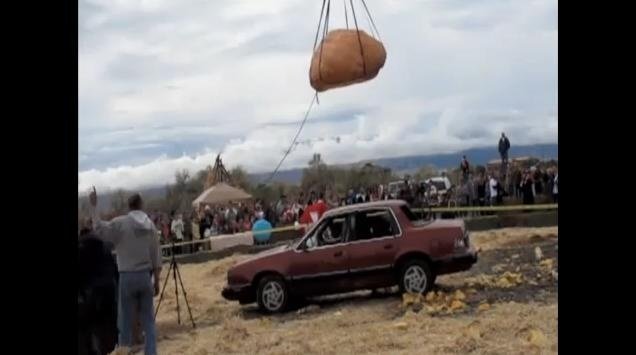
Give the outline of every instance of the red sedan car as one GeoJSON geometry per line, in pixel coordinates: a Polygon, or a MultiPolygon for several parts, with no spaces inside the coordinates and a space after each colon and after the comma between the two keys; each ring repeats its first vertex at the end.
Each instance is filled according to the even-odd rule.
{"type": "Polygon", "coordinates": [[[223,297],[229,300],[236,300],[243,304],[258,302],[259,307],[266,312],[278,312],[285,309],[290,298],[296,296],[312,296],[348,292],[356,290],[389,287],[397,284],[402,292],[427,293],[434,283],[437,275],[468,270],[477,260],[477,254],[470,242],[463,220],[446,220],[420,221],[413,213],[404,201],[390,200],[346,206],[328,211],[298,242],[265,251],[246,261],[237,264],[228,271],[226,287],[222,291],[223,297]]]}

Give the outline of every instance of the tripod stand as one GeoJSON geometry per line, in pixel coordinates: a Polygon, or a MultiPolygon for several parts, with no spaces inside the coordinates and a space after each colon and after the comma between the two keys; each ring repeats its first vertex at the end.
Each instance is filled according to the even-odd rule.
{"type": "Polygon", "coordinates": [[[192,315],[188,300],[186,291],[183,285],[181,276],[179,271],[177,262],[175,258],[175,247],[174,242],[172,242],[171,249],[171,259],[170,264],[163,287],[160,296],[155,313],[155,320],[159,310],[170,275],[171,271],[173,277],[175,288],[175,295],[177,308],[178,324],[180,324],[180,315],[179,292],[179,284],[183,294],[189,315],[193,328],[197,327],[196,326],[194,321],[192,315]],[[179,282],[177,284],[177,277],[179,282]]]}

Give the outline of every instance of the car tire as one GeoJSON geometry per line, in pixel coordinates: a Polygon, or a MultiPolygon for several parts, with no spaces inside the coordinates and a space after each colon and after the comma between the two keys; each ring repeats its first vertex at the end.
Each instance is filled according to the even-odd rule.
{"type": "Polygon", "coordinates": [[[403,264],[400,270],[399,279],[399,288],[402,293],[418,293],[425,294],[431,290],[435,281],[435,277],[431,271],[429,265],[425,260],[417,259],[412,259],[403,264]]]}
{"type": "Polygon", "coordinates": [[[263,313],[274,313],[283,312],[287,307],[289,299],[289,294],[286,283],[284,281],[280,276],[274,275],[267,275],[259,280],[256,295],[259,308],[263,313]]]}

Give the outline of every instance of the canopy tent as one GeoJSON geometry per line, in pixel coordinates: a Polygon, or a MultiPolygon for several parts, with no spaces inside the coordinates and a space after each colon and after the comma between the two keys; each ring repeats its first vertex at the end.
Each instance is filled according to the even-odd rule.
{"type": "Polygon", "coordinates": [[[202,204],[215,204],[226,203],[230,201],[239,201],[252,199],[252,196],[246,192],[238,188],[233,187],[223,182],[220,182],[207,189],[198,197],[193,201],[192,205],[196,207],[202,204]]]}

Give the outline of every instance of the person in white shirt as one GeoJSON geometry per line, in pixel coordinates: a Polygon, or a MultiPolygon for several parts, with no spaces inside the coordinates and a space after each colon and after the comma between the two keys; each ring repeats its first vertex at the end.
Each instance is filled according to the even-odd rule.
{"type": "Polygon", "coordinates": [[[182,216],[181,214],[178,214],[175,219],[172,220],[171,226],[171,230],[174,234],[177,241],[178,242],[180,242],[184,240],[184,225],[183,221],[182,216]]]}
{"type": "Polygon", "coordinates": [[[494,176],[490,176],[489,179],[489,183],[488,183],[490,195],[490,202],[491,206],[497,205],[496,204],[497,197],[498,193],[497,188],[498,183],[494,176]]]}

